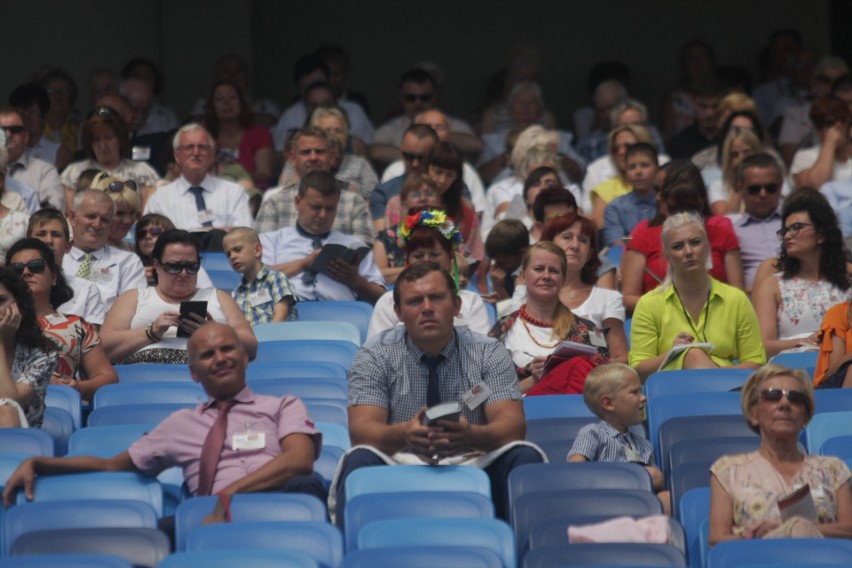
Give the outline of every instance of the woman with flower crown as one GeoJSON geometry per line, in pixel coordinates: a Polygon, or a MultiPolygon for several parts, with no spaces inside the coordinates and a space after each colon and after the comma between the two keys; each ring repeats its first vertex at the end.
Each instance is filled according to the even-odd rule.
{"type": "MultiPolygon", "coordinates": [[[[429,208],[414,212],[403,219],[397,228],[397,246],[405,253],[406,265],[419,262],[435,262],[453,275],[458,286],[459,277],[455,251],[461,242],[461,235],[454,221],[443,210],[429,208]]],[[[489,332],[490,324],[485,306],[480,296],[467,290],[460,290],[461,308],[454,324],[468,326],[472,331],[484,334],[489,332]]],[[[390,291],[380,297],[375,305],[368,331],[368,339],[401,324],[393,310],[393,295],[390,291]]]]}
{"type": "Polygon", "coordinates": [[[518,310],[498,321],[489,334],[501,341],[511,353],[518,375],[521,392],[526,395],[561,394],[580,394],[589,371],[597,365],[609,362],[609,351],[605,336],[592,321],[576,316],[559,299],[567,274],[567,262],[564,250],[551,241],[540,241],[526,250],[521,263],[521,278],[527,289],[527,301],[518,310]],[[546,361],[561,343],[566,341],[594,347],[590,355],[567,358],[554,366],[551,360],[545,373],[546,361]]]}

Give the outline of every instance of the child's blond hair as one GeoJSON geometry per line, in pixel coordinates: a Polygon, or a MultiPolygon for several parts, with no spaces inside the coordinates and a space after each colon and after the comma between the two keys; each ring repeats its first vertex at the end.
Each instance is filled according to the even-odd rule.
{"type": "Polygon", "coordinates": [[[584,384],[583,397],[585,405],[599,418],[605,419],[604,411],[599,403],[603,395],[613,397],[618,390],[624,386],[626,376],[630,375],[639,378],[638,374],[634,369],[623,363],[611,363],[596,367],[589,373],[584,384]]]}

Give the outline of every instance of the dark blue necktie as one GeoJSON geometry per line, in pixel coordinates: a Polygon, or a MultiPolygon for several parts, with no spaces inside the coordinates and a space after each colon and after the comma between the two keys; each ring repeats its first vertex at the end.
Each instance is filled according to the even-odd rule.
{"type": "MultiPolygon", "coordinates": [[[[195,197],[197,211],[202,212],[207,211],[206,203],[203,195],[204,189],[199,186],[193,186],[188,189],[195,197]]],[[[206,227],[212,227],[213,225],[212,221],[206,221],[201,224],[206,227]]]]}
{"type": "Polygon", "coordinates": [[[426,403],[429,408],[441,403],[440,384],[438,374],[438,366],[444,359],[444,355],[431,356],[423,355],[421,361],[427,366],[428,372],[428,379],[427,398],[426,403]]]}

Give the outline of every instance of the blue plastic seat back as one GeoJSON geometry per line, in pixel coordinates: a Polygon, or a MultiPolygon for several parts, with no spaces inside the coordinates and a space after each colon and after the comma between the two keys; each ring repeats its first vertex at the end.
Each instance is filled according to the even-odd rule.
{"type": "Polygon", "coordinates": [[[37,555],[11,557],[3,558],[2,563],[3,568],[133,568],[132,564],[120,557],[110,555],[94,554],[82,554],[71,553],[67,554],[37,555]]]}
{"type": "Polygon", "coordinates": [[[412,491],[455,491],[476,492],[491,498],[490,482],[486,473],[480,468],[465,466],[452,466],[430,467],[400,465],[402,466],[379,466],[357,469],[348,476],[345,482],[345,492],[348,500],[361,495],[375,493],[388,493],[412,491]]]}
{"type": "MultiPolygon", "coordinates": [[[[153,508],[159,518],[163,513],[163,501],[162,488],[157,481],[141,474],[125,472],[96,472],[92,473],[70,474],[37,477],[34,484],[35,502],[39,503],[43,502],[77,500],[111,500],[122,499],[139,501],[147,504],[153,508]]],[[[18,497],[19,502],[23,502],[23,495],[20,491],[18,497]]]]}
{"type": "Polygon", "coordinates": [[[346,427],[348,426],[348,402],[332,399],[325,399],[303,398],[302,401],[305,405],[312,421],[316,422],[336,423],[346,427]]]}
{"type": "Polygon", "coordinates": [[[836,412],[852,411],[852,389],[817,389],[814,393],[816,414],[836,412]]]}
{"type": "Polygon", "coordinates": [[[733,415],[705,416],[687,416],[671,418],[662,423],[659,432],[659,438],[660,448],[658,461],[662,461],[662,470],[667,479],[670,475],[670,452],[675,445],[683,441],[690,441],[699,447],[706,440],[713,440],[723,438],[753,438],[759,442],[759,436],[752,431],[741,414],[733,415]]]}
{"type": "Polygon", "coordinates": [[[597,419],[594,415],[587,407],[583,401],[582,395],[558,395],[523,397],[524,412],[527,420],[534,420],[548,418],[571,417],[588,417],[591,419],[597,419]]]}
{"type": "Polygon", "coordinates": [[[769,361],[792,369],[804,369],[812,379],[818,356],[819,351],[813,350],[804,352],[782,353],[777,355],[769,361]]]}
{"type": "Polygon", "coordinates": [[[847,460],[852,459],[852,436],[834,436],[826,440],[821,446],[819,451],[820,455],[829,456],[835,456],[843,460],[847,460]]]}
{"type": "Polygon", "coordinates": [[[300,551],[315,559],[322,568],[333,568],[339,566],[343,557],[343,539],[339,530],[328,522],[305,521],[264,521],[207,525],[201,526],[191,530],[186,540],[186,551],[234,549],[283,549],[300,551]]]}
{"type": "Polygon", "coordinates": [[[54,442],[52,437],[46,432],[42,430],[34,428],[2,428],[0,431],[0,449],[5,452],[13,452],[30,456],[41,456],[54,457],[54,442]]]}
{"type": "Polygon", "coordinates": [[[113,406],[94,409],[88,417],[87,422],[88,426],[98,426],[132,424],[157,424],[175,412],[183,409],[192,408],[197,405],[190,403],[177,404],[163,403],[157,404],[148,404],[113,406]]]}
{"type": "Polygon", "coordinates": [[[661,503],[653,493],[645,490],[605,489],[578,489],[527,493],[510,500],[510,519],[515,532],[517,550],[522,554],[527,548],[529,532],[535,523],[563,517],[567,512],[579,516],[604,516],[608,517],[625,515],[637,517],[662,513],[661,503]]]}
{"type": "Polygon", "coordinates": [[[316,422],[315,426],[323,435],[322,447],[336,447],[345,450],[349,449],[351,445],[348,429],[340,424],[331,422],[316,422]]]}
{"type": "Polygon", "coordinates": [[[686,536],[687,554],[690,565],[694,568],[702,568],[700,539],[701,523],[709,518],[710,496],[709,486],[686,491],[680,499],[678,507],[672,509],[683,527],[686,536]]]}
{"type": "Polygon", "coordinates": [[[536,444],[557,440],[574,439],[579,431],[585,426],[595,421],[597,418],[584,416],[582,417],[562,417],[539,419],[527,419],[526,439],[536,444]]]}
{"type": "Polygon", "coordinates": [[[166,364],[137,364],[135,365],[116,365],[114,366],[119,378],[119,384],[127,384],[157,382],[175,382],[192,383],[192,379],[187,365],[166,364]]]}
{"type": "Polygon", "coordinates": [[[670,492],[671,490],[671,500],[673,511],[679,506],[679,502],[681,498],[687,491],[698,488],[709,487],[710,483],[710,464],[704,463],[685,463],[675,467],[672,472],[670,492]]]}
{"type": "Polygon", "coordinates": [[[808,424],[805,429],[805,442],[809,453],[814,454],[818,453],[824,444],[829,438],[846,435],[852,435],[852,410],[842,412],[821,412],[814,415],[808,424]]]}
{"type": "Polygon", "coordinates": [[[572,438],[568,438],[563,440],[554,440],[537,443],[537,445],[546,455],[549,463],[561,463],[566,461],[569,452],[573,445],[575,440],[572,438]]]}
{"type": "Polygon", "coordinates": [[[257,394],[281,397],[288,395],[303,399],[307,398],[314,399],[329,399],[348,402],[348,383],[344,380],[338,379],[308,378],[306,379],[268,379],[257,381],[252,381],[250,385],[252,390],[257,394]]]}
{"type": "Polygon", "coordinates": [[[646,395],[650,401],[659,396],[670,394],[680,394],[714,392],[726,392],[742,387],[746,380],[754,371],[750,369],[717,368],[713,369],[689,369],[654,372],[647,380],[645,384],[646,395]]]}
{"type": "Polygon", "coordinates": [[[231,266],[224,252],[205,252],[200,255],[202,267],[207,271],[214,270],[232,270],[231,266]]]}
{"type": "Polygon", "coordinates": [[[82,428],[82,400],[79,392],[71,387],[63,385],[52,385],[48,385],[45,397],[45,406],[63,409],[71,415],[73,422],[74,430],[82,428]]]}
{"type": "Polygon", "coordinates": [[[244,566],[254,568],[319,568],[317,561],[303,552],[287,550],[263,549],[244,549],[238,550],[229,550],[180,552],[169,555],[156,568],[231,568],[239,566],[244,566]]]}
{"type": "Polygon", "coordinates": [[[66,411],[60,408],[52,407],[46,407],[43,419],[41,430],[48,433],[51,437],[54,443],[54,456],[59,457],[64,456],[67,452],[68,445],[70,438],[75,430],[72,416],[66,411]]]}
{"type": "Polygon", "coordinates": [[[97,409],[112,406],[136,406],[146,404],[196,404],[208,401],[208,397],[201,386],[194,382],[147,382],[149,383],[125,384],[109,384],[98,389],[93,398],[93,409],[97,409]]]}
{"type": "Polygon", "coordinates": [[[589,566],[593,565],[610,566],[662,566],[681,567],[686,566],[686,561],[682,553],[674,547],[666,544],[634,543],[590,543],[588,544],[568,544],[547,546],[530,550],[524,557],[524,568],[552,568],[558,566],[589,566]]]}
{"type": "MultiPolygon", "coordinates": [[[[27,457],[31,457],[30,454],[2,450],[4,451],[0,451],[0,487],[4,486],[9,477],[27,457]]],[[[0,437],[0,441],[2,441],[2,437],[0,437]]]]}
{"type": "Polygon", "coordinates": [[[342,365],[329,361],[292,361],[283,366],[277,362],[262,362],[254,361],[247,368],[246,375],[249,382],[258,381],[273,378],[277,379],[294,378],[302,379],[317,378],[326,378],[347,380],[348,376],[347,371],[342,365]]]}
{"type": "MultiPolygon", "coordinates": [[[[322,522],[326,520],[327,514],[325,504],[311,495],[291,493],[239,493],[232,496],[230,510],[233,523],[269,521],[311,521],[322,522]]],[[[202,525],[202,521],[214,508],[218,500],[216,496],[186,498],[178,507],[175,516],[176,551],[185,551],[187,537],[192,530],[202,525]]]]}
{"type": "Polygon", "coordinates": [[[229,268],[224,270],[214,269],[205,269],[212,283],[215,288],[224,290],[230,293],[233,290],[240,284],[242,278],[242,274],[236,272],[229,268]]]}
{"type": "Polygon", "coordinates": [[[61,555],[82,553],[111,555],[121,557],[134,566],[153,567],[169,554],[170,548],[169,538],[165,533],[155,528],[125,527],[97,527],[95,528],[72,528],[30,532],[19,537],[10,550],[12,555],[53,554],[61,555]]]}
{"type": "Polygon", "coordinates": [[[691,463],[700,463],[709,466],[722,456],[753,452],[760,446],[760,438],[756,436],[741,437],[737,436],[697,440],[682,440],[673,445],[669,453],[669,471],[680,465],[691,463]]]}
{"type": "Polygon", "coordinates": [[[378,520],[389,520],[413,517],[470,518],[494,518],[494,507],[492,501],[487,497],[479,493],[454,491],[450,492],[424,492],[413,491],[402,493],[380,493],[360,495],[347,501],[344,511],[345,540],[347,553],[357,549],[359,532],[365,525],[378,520]]]}
{"type": "Polygon", "coordinates": [[[73,528],[122,527],[157,528],[157,517],[155,511],[149,504],[143,502],[117,499],[104,501],[88,500],[76,500],[45,502],[22,502],[7,511],[4,522],[3,555],[8,555],[12,546],[19,537],[25,534],[37,531],[73,528]]]}
{"type": "Polygon", "coordinates": [[[314,462],[314,471],[322,477],[325,482],[326,487],[328,488],[337,469],[338,465],[344,454],[344,450],[342,448],[327,446],[323,445],[319,458],[314,462]]]}
{"type": "Polygon", "coordinates": [[[708,568],[746,568],[752,565],[797,566],[817,566],[821,564],[852,564],[852,542],[840,539],[812,539],[799,538],[795,539],[759,539],[728,541],[717,544],[708,552],[708,568]]]}
{"type": "Polygon", "coordinates": [[[467,546],[419,546],[402,548],[361,550],[347,553],[341,568],[431,568],[447,566],[454,566],[468,568],[505,568],[498,554],[486,548],[467,546]]]}
{"type": "Polygon", "coordinates": [[[337,320],[331,321],[308,321],[274,322],[260,324],[252,327],[258,342],[282,340],[338,340],[349,341],[359,347],[361,346],[361,337],[358,328],[350,322],[337,320]]]}
{"type": "Polygon", "coordinates": [[[739,392],[706,392],[698,396],[689,393],[683,394],[662,395],[648,401],[647,409],[649,438],[653,444],[658,467],[663,470],[666,457],[661,454],[659,431],[661,427],[667,420],[678,417],[694,417],[712,415],[735,415],[742,416],[739,392]]]}
{"type": "Polygon", "coordinates": [[[652,492],[652,482],[649,474],[645,468],[635,463],[577,462],[564,463],[527,464],[516,467],[511,471],[508,481],[508,497],[511,509],[512,505],[520,496],[532,493],[571,490],[600,489],[626,489],[652,492]]]}
{"type": "Polygon", "coordinates": [[[358,347],[348,341],[328,340],[302,340],[298,341],[270,341],[258,344],[257,362],[269,362],[288,363],[292,361],[329,361],[337,363],[349,371],[358,347]]]}
{"type": "Polygon", "coordinates": [[[372,522],[362,528],[358,537],[358,550],[415,546],[468,546],[485,548],[494,551],[501,559],[505,568],[513,568],[516,564],[516,557],[511,528],[503,521],[496,519],[472,518],[407,518],[372,522]]]}
{"type": "MultiPolygon", "coordinates": [[[[567,526],[580,526],[600,523],[612,519],[612,517],[590,516],[579,516],[567,515],[557,519],[550,519],[535,523],[529,531],[528,548],[530,550],[547,546],[569,544],[567,526]]],[[[685,557],[686,553],[686,540],[684,530],[678,521],[672,518],[668,519],[671,536],[670,545],[676,547],[685,557]]]]}
{"type": "Polygon", "coordinates": [[[366,340],[366,336],[373,310],[373,306],[365,302],[353,301],[308,301],[298,303],[299,321],[344,321],[352,324],[359,330],[362,345],[366,340]]]}

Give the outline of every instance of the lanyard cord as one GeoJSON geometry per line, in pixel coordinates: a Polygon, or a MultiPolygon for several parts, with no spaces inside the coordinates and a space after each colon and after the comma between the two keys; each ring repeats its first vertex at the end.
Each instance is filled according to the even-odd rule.
{"type": "MultiPolygon", "coordinates": [[[[683,314],[690,327],[694,333],[695,337],[705,343],[707,342],[706,335],[700,334],[692,322],[692,318],[686,310],[683,302],[675,285],[673,287],[680,303],[683,314]]],[[[706,330],[706,327],[709,320],[709,312],[710,290],[708,285],[707,298],[703,309],[704,323],[702,330],[706,330]]]]}

